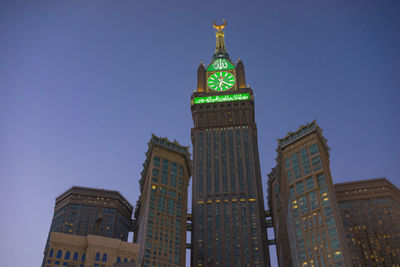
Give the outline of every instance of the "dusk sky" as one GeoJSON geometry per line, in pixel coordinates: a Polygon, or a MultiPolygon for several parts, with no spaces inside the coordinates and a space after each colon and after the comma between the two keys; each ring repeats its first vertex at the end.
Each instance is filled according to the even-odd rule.
{"type": "MultiPolygon", "coordinates": [[[[190,130],[193,125],[190,110],[190,96],[197,84],[197,68],[202,60],[208,66],[215,48],[215,35],[211,23],[215,19],[220,23],[226,18],[225,40],[228,52],[235,63],[239,57],[244,61],[247,82],[255,93],[255,104],[263,185],[266,193],[267,174],[275,164],[277,139],[315,119],[321,128],[330,148],[330,167],[335,183],[381,177],[385,177],[400,188],[400,0],[273,1],[182,1],[80,0],[36,1],[0,0],[0,194],[0,254],[0,267],[40,266],[53,212],[56,197],[74,185],[117,190],[134,205],[139,195],[138,181],[151,133],[177,141],[182,145],[191,146],[190,130]]],[[[272,266],[278,266],[274,255],[272,266]]]]}

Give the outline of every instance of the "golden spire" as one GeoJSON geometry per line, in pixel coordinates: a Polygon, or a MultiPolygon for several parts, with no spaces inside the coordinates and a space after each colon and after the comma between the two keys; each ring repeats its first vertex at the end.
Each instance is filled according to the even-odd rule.
{"type": "Polygon", "coordinates": [[[223,29],[226,27],[227,23],[223,18],[223,24],[221,25],[217,25],[215,24],[216,20],[214,20],[212,24],[214,29],[216,29],[217,30],[216,35],[216,49],[213,56],[214,59],[219,58],[229,58],[229,56],[226,50],[224,39],[224,33],[223,29]]]}

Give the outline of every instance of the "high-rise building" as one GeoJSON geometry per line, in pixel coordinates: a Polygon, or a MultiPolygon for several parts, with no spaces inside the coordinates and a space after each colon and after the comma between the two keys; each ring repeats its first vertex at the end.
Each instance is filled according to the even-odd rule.
{"type": "Polygon", "coordinates": [[[277,158],[277,165],[269,175],[268,188],[268,203],[271,213],[275,233],[276,245],[279,266],[300,266],[304,267],[329,266],[350,266],[342,222],[330,172],[329,151],[326,140],[316,122],[315,121],[300,127],[297,131],[288,133],[286,137],[278,139],[277,158]]]}
{"type": "Polygon", "coordinates": [[[123,241],[127,241],[129,232],[131,227],[131,220],[133,208],[123,196],[119,192],[107,190],[81,187],[74,186],[56,198],[54,213],[44,253],[44,258],[42,266],[46,266],[47,258],[49,254],[49,248],[50,234],[54,232],[82,236],[95,235],[118,239],[123,241]]]}
{"type": "Polygon", "coordinates": [[[342,217],[351,260],[353,266],[400,266],[400,190],[384,178],[376,179],[351,182],[335,184],[335,188],[337,199],[342,217]]]}
{"type": "Polygon", "coordinates": [[[171,142],[166,138],[160,138],[153,135],[148,145],[148,149],[140,181],[140,188],[141,194],[137,203],[135,214],[136,221],[135,225],[134,242],[140,244],[139,260],[139,264],[144,267],[157,266],[166,266],[177,267],[185,265],[186,251],[187,207],[187,200],[188,186],[191,174],[191,161],[188,147],[181,146],[177,141],[171,142]]]}
{"type": "Polygon", "coordinates": [[[257,130],[254,114],[254,99],[253,90],[246,86],[244,66],[241,60],[234,64],[226,51],[223,30],[226,25],[225,20],[223,25],[212,24],[216,30],[216,48],[211,62],[206,68],[202,63],[198,69],[197,90],[191,95],[191,108],[194,124],[191,133],[194,163],[192,189],[192,213],[193,221],[191,266],[270,266],[270,260],[265,223],[263,194],[258,151],[257,130]]]}

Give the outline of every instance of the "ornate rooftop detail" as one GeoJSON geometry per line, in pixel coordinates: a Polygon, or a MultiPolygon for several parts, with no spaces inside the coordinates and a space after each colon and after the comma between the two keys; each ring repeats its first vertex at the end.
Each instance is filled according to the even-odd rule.
{"type": "Polygon", "coordinates": [[[214,24],[216,23],[215,19],[212,24],[214,29],[215,29],[218,31],[214,34],[216,34],[216,48],[212,59],[223,58],[229,59],[229,55],[226,50],[224,38],[224,33],[223,29],[225,28],[227,24],[226,20],[223,19],[223,24],[219,25],[214,24]]]}

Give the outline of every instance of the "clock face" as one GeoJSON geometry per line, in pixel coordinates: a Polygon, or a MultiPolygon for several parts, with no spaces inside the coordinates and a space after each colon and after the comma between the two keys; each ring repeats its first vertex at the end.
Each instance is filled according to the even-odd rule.
{"type": "Polygon", "coordinates": [[[216,91],[223,91],[231,89],[234,85],[235,83],[235,79],[234,75],[228,72],[226,72],[222,71],[222,72],[213,73],[213,74],[209,76],[207,83],[209,88],[216,91]]]}

